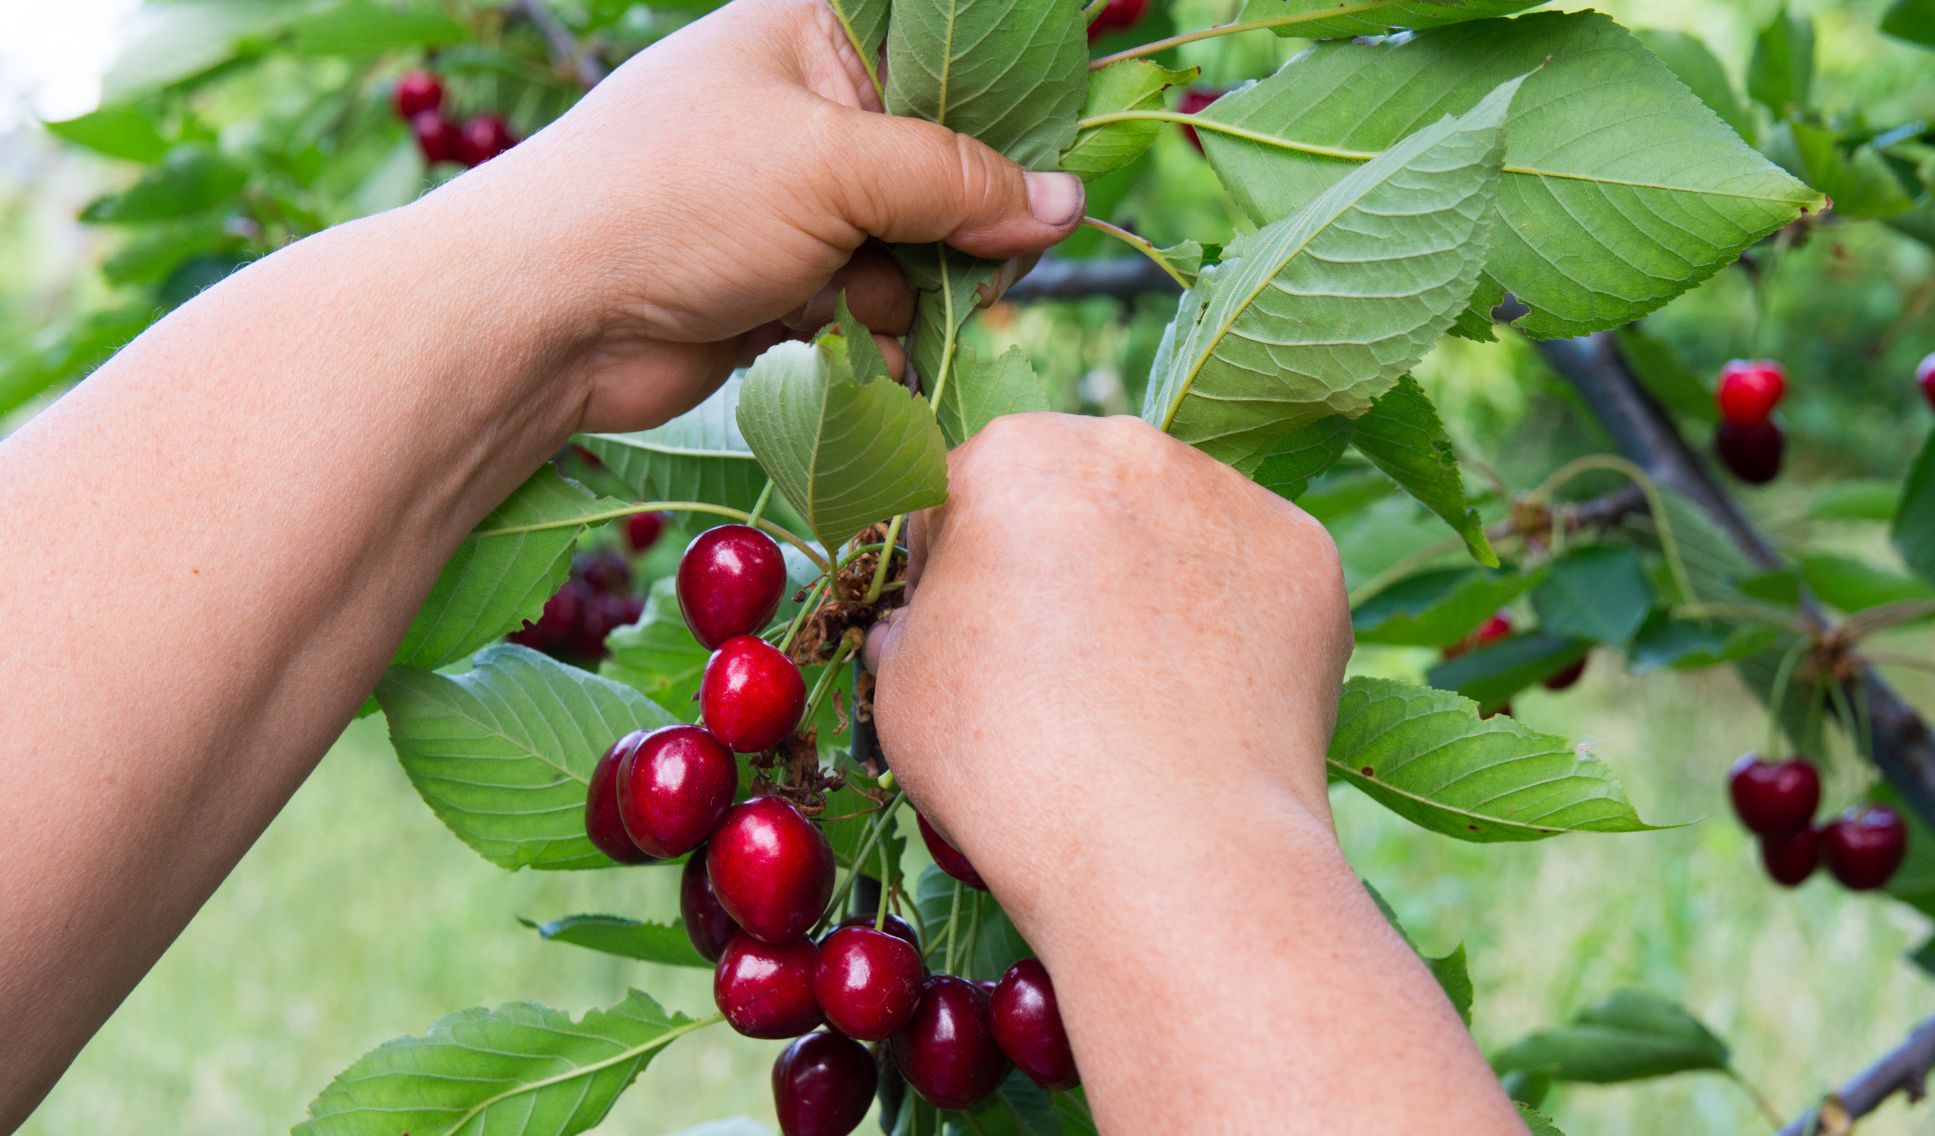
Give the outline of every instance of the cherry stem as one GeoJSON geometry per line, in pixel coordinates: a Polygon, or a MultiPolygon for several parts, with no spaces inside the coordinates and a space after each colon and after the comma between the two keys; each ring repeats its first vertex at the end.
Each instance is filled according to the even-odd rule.
{"type": "MultiPolygon", "coordinates": [[[[638,503],[606,512],[575,517],[567,520],[542,522],[472,532],[470,540],[562,528],[581,527],[638,513],[659,511],[704,513],[725,516],[750,524],[755,519],[748,512],[703,502],[660,502],[638,503]]],[[[828,559],[791,532],[769,521],[758,520],[756,527],[791,544],[806,556],[823,572],[831,571],[828,559]]]]}
{"type": "Polygon", "coordinates": [[[807,596],[806,601],[795,615],[777,649],[783,654],[789,649],[808,616],[813,612],[827,584],[827,578],[823,578],[813,585],[807,596]]]}
{"type": "Polygon", "coordinates": [[[1091,0],[1083,10],[1085,22],[1092,24],[1108,6],[1109,0],[1091,0]]]}
{"type": "Polygon", "coordinates": [[[1785,654],[1780,664],[1770,691],[1769,704],[1769,725],[1767,743],[1767,755],[1770,760],[1776,760],[1779,755],[1782,724],[1781,714],[1792,673],[1800,658],[1810,645],[1806,640],[1798,643],[1785,654]]]}
{"type": "MultiPolygon", "coordinates": [[[[883,869],[887,862],[883,838],[885,825],[904,798],[904,793],[898,793],[875,820],[859,850],[852,860],[852,865],[845,880],[829,901],[814,929],[815,933],[826,925],[845,900],[861,872],[860,867],[873,851],[876,844],[880,844],[883,869]]],[[[888,885],[883,877],[883,892],[888,885]]]]}
{"type": "Polygon", "coordinates": [[[1578,474],[1597,469],[1621,473],[1635,484],[1646,498],[1664,556],[1672,573],[1682,604],[1694,604],[1696,597],[1689,575],[1682,560],[1666,513],[1665,500],[1656,483],[1641,467],[1623,458],[1608,454],[1592,454],[1569,462],[1551,475],[1526,498],[1527,503],[1543,507],[1557,490],[1578,474]]]}
{"type": "Polygon", "coordinates": [[[953,948],[963,886],[957,879],[953,885],[953,897],[945,937],[945,949],[943,953],[943,973],[952,973],[953,948]]]}
{"type": "Polygon", "coordinates": [[[930,400],[930,407],[938,414],[941,401],[951,374],[960,322],[955,315],[955,299],[952,280],[947,271],[948,246],[944,243],[937,246],[937,256],[940,267],[941,291],[944,304],[945,331],[939,368],[940,373],[935,377],[934,391],[930,400]]]}
{"type": "Polygon", "coordinates": [[[1887,666],[1901,666],[1914,668],[1935,673],[1935,660],[1928,659],[1903,653],[1879,651],[1862,651],[1862,657],[1872,664],[1887,666]]]}
{"type": "Polygon", "coordinates": [[[1096,59],[1090,63],[1090,70],[1097,70],[1119,61],[1153,55],[1184,44],[1214,37],[1315,21],[1391,6],[1398,0],[1365,0],[1355,4],[1346,4],[1288,16],[1214,26],[1194,32],[1180,34],[1096,59]]]}
{"type": "Polygon", "coordinates": [[[842,640],[833,659],[826,665],[818,679],[811,694],[799,728],[802,733],[810,727],[827,691],[837,682],[837,673],[857,647],[850,632],[842,640]]]}
{"type": "Polygon", "coordinates": [[[757,526],[765,510],[773,492],[774,482],[769,477],[746,521],[749,526],[757,526]]]}
{"type": "Polygon", "coordinates": [[[1752,1100],[1761,1114],[1778,1128],[1785,1124],[1785,1118],[1773,1108],[1770,1102],[1761,1090],[1736,1070],[1729,1068],[1726,1073],[1752,1100]]]}
{"type": "Polygon", "coordinates": [[[874,926],[877,931],[883,931],[888,911],[890,888],[888,883],[891,873],[886,843],[882,840],[877,843],[880,863],[880,874],[881,886],[874,926]]]}
{"type": "Polygon", "coordinates": [[[1351,150],[1298,142],[1277,135],[1256,131],[1177,111],[1131,110],[1096,115],[1078,120],[1078,131],[1119,123],[1144,121],[1177,123],[1197,129],[1226,134],[1261,144],[1314,155],[1358,162],[1367,162],[1379,156],[1380,152],[1351,150]]]}
{"type": "Polygon", "coordinates": [[[1091,216],[1086,216],[1081,220],[1082,225],[1107,234],[1125,243],[1148,258],[1179,284],[1183,289],[1188,290],[1192,285],[1150,241],[1115,225],[1091,216]]]}
{"type": "Polygon", "coordinates": [[[1858,757],[1867,757],[1863,752],[1858,723],[1840,678],[1830,675],[1827,682],[1830,696],[1834,703],[1836,715],[1840,720],[1843,732],[1858,757]]]}
{"type": "Polygon", "coordinates": [[[881,555],[865,599],[866,604],[872,604],[878,601],[882,593],[895,549],[895,543],[906,514],[898,514],[893,518],[881,548],[881,555]]]}

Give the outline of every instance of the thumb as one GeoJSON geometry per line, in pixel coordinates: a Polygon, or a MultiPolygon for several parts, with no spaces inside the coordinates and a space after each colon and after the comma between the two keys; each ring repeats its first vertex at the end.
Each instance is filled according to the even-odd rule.
{"type": "Polygon", "coordinates": [[[945,241],[970,255],[1003,260],[1044,249],[1066,238],[1080,223],[1085,205],[1085,188],[1074,174],[1027,171],[976,139],[923,120],[849,109],[835,118],[832,145],[839,158],[823,168],[842,172],[829,197],[845,222],[889,243],[945,241]]]}

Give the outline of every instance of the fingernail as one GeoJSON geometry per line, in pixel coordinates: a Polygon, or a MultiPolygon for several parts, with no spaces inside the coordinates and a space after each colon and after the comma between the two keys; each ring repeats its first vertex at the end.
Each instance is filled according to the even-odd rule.
{"type": "Polygon", "coordinates": [[[1085,189],[1080,179],[1074,174],[1023,171],[1030,213],[1038,221],[1057,228],[1067,226],[1080,218],[1085,204],[1085,189]]]}

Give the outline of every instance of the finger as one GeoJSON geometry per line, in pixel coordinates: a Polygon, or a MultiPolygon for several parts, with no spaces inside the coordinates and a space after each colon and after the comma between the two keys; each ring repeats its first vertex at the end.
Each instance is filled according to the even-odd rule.
{"type": "Polygon", "coordinates": [[[898,340],[885,335],[875,334],[873,337],[880,350],[888,369],[889,375],[897,382],[904,382],[907,358],[904,348],[898,340]]]}
{"type": "Polygon", "coordinates": [[[872,331],[894,335],[905,334],[911,325],[915,308],[915,296],[902,271],[883,247],[871,242],[857,251],[845,266],[836,272],[829,284],[806,303],[784,317],[781,322],[795,331],[816,332],[834,320],[838,297],[844,293],[853,316],[872,331]]]}
{"type": "Polygon", "coordinates": [[[838,114],[827,142],[836,148],[845,173],[828,190],[843,221],[888,242],[944,240],[969,254],[994,259],[1005,259],[1044,249],[1067,237],[1081,221],[1086,196],[1081,181],[1072,174],[1027,171],[977,140],[919,119],[847,110],[838,114]]]}
{"type": "Polygon", "coordinates": [[[1030,272],[1040,260],[1040,253],[1032,253],[1006,261],[994,280],[978,286],[976,292],[976,308],[987,309],[1000,300],[1011,286],[1030,272]]]}

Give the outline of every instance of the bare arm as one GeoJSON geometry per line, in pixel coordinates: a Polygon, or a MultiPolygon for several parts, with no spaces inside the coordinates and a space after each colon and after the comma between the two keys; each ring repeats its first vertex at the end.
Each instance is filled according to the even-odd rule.
{"type": "Polygon", "coordinates": [[[784,334],[828,318],[835,279],[876,333],[905,331],[912,299],[892,263],[860,249],[869,234],[892,240],[949,240],[978,255],[1013,256],[1060,240],[1080,217],[1080,185],[1064,175],[1027,176],[988,149],[936,126],[871,113],[873,91],[829,14],[808,0],[741,0],[630,62],[555,126],[411,206],[316,235],[249,267],[164,320],[0,447],[0,619],[15,630],[0,648],[7,697],[0,704],[0,1034],[12,1059],[0,1068],[0,1131],[17,1126],[295,790],[370,691],[445,560],[469,530],[576,430],[634,430],[662,421],[700,400],[740,357],[784,334]]]}

